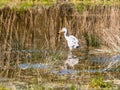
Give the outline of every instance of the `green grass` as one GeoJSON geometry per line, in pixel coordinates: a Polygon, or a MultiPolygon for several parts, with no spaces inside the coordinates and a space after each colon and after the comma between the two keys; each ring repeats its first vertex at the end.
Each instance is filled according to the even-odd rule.
{"type": "Polygon", "coordinates": [[[85,32],[83,35],[85,39],[86,43],[89,48],[89,46],[96,47],[100,47],[100,42],[99,38],[95,33],[88,35],[89,34],[85,32]]]}
{"type": "Polygon", "coordinates": [[[33,6],[33,3],[32,2],[30,3],[27,2],[25,3],[20,4],[19,8],[20,6],[20,10],[24,10],[29,8],[33,6]]]}
{"type": "Polygon", "coordinates": [[[81,4],[77,4],[76,6],[79,12],[85,11],[84,10],[86,6],[85,5],[80,3],[81,4]]]}
{"type": "Polygon", "coordinates": [[[1,84],[0,86],[0,90],[12,90],[12,88],[9,88],[4,85],[1,84]]]}
{"type": "Polygon", "coordinates": [[[42,0],[42,2],[41,3],[46,6],[50,6],[56,3],[56,0],[52,1],[54,0],[42,0]]]}
{"type": "Polygon", "coordinates": [[[100,78],[92,78],[90,82],[90,87],[95,88],[113,88],[113,83],[108,82],[104,82],[104,78],[102,77],[98,77],[100,78]]]}
{"type": "Polygon", "coordinates": [[[120,1],[118,0],[115,1],[111,0],[95,0],[97,1],[93,0],[86,0],[80,1],[74,0],[74,2],[72,3],[76,4],[81,3],[87,5],[120,5],[120,1]]]}
{"type": "Polygon", "coordinates": [[[70,90],[78,90],[76,86],[73,84],[72,83],[71,88],[70,90]]]}
{"type": "Polygon", "coordinates": [[[10,3],[10,1],[8,0],[0,0],[0,8],[4,7],[6,4],[10,3]]]}
{"type": "MultiPolygon", "coordinates": [[[[11,8],[15,8],[15,7],[23,10],[34,6],[37,5],[50,6],[54,4],[56,4],[57,0],[21,0],[17,1],[13,0],[0,0],[0,8],[2,8],[7,5],[8,6],[13,7],[11,8]]],[[[82,11],[84,8],[84,6],[89,5],[93,6],[98,5],[120,5],[120,1],[115,1],[113,2],[112,0],[108,1],[109,0],[104,1],[100,0],[96,1],[90,0],[85,0],[81,1],[77,0],[72,0],[71,3],[74,3],[77,7],[79,10],[80,11],[82,11]]]]}

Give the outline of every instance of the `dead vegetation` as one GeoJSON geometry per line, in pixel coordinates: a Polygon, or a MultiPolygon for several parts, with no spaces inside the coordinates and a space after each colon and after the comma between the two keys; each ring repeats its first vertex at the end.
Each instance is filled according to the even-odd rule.
{"type": "Polygon", "coordinates": [[[118,49],[119,47],[119,39],[120,19],[119,21],[120,14],[119,7],[115,6],[90,6],[84,5],[82,6],[83,11],[79,12],[78,11],[81,7],[75,8],[77,7],[73,4],[69,4],[63,3],[65,4],[60,4],[54,5],[48,8],[42,7],[43,6],[37,7],[36,7],[22,11],[13,10],[8,7],[4,7],[4,8],[0,10],[0,33],[1,37],[0,40],[1,44],[4,48],[8,48],[8,45],[12,50],[23,49],[35,49],[56,48],[60,48],[66,43],[61,39],[60,41],[60,37],[62,38],[64,37],[58,36],[57,32],[63,27],[67,27],[69,29],[69,33],[70,33],[78,37],[81,42],[86,42],[85,44],[88,46],[98,47],[97,46],[106,45],[112,49],[118,49]]]}

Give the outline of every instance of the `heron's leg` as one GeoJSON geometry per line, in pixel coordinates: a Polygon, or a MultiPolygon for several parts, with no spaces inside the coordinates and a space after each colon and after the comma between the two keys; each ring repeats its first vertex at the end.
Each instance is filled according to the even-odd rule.
{"type": "Polygon", "coordinates": [[[67,64],[65,62],[64,67],[64,69],[68,70],[67,69],[67,64]]]}

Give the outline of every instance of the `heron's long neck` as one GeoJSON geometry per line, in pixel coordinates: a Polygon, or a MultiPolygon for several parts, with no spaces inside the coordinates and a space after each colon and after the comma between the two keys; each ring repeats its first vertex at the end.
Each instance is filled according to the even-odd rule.
{"type": "Polygon", "coordinates": [[[64,31],[64,36],[66,39],[69,35],[68,36],[68,31],[67,31],[65,33],[64,31]]]}

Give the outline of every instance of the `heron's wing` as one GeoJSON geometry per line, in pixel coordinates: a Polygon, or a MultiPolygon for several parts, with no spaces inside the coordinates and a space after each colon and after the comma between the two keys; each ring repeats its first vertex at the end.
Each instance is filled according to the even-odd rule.
{"type": "Polygon", "coordinates": [[[79,42],[77,38],[75,36],[71,35],[69,37],[72,42],[74,42],[78,43],[79,42]]]}

